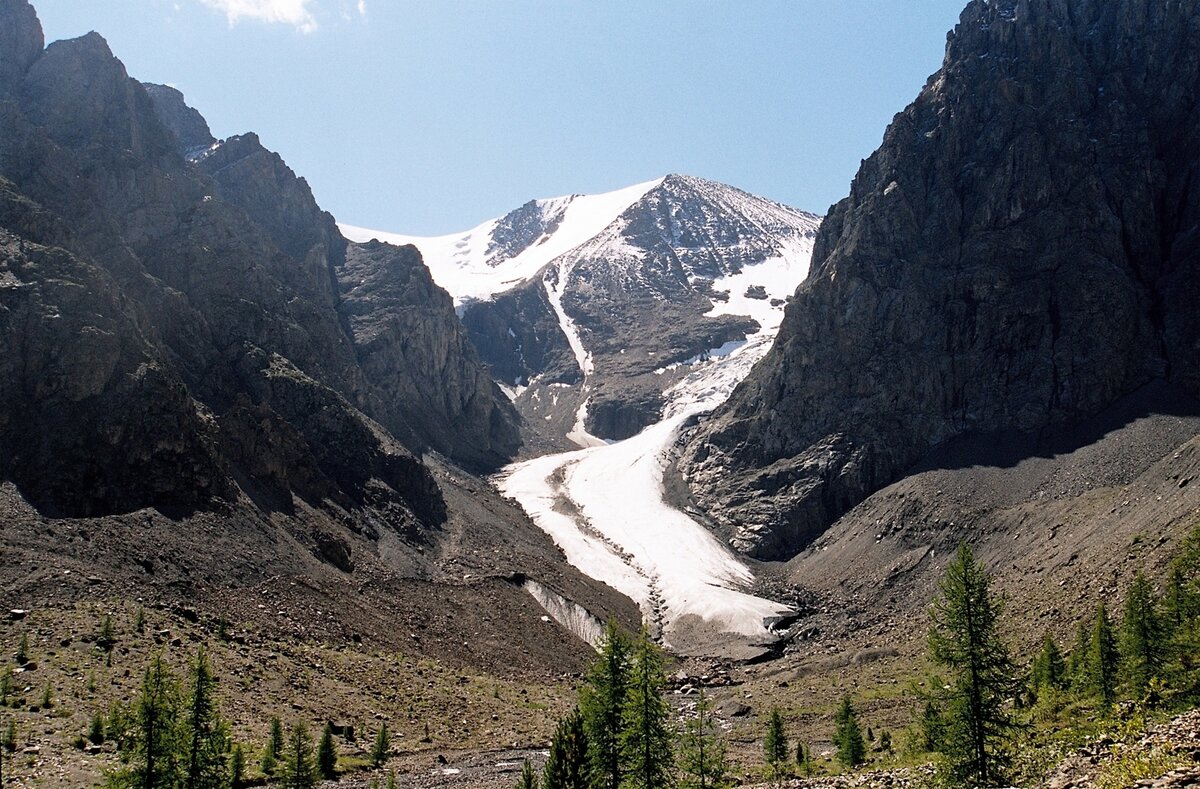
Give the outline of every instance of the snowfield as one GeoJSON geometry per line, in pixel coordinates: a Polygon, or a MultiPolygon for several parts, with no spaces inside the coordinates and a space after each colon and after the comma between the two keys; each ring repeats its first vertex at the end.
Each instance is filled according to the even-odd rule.
{"type": "Polygon", "coordinates": [[[424,237],[390,233],[343,224],[338,226],[344,236],[351,241],[364,242],[374,239],[397,245],[413,244],[420,250],[437,284],[449,292],[457,305],[491,296],[533,279],[552,261],[592,239],[610,225],[626,210],[662,182],[662,178],[599,195],[576,195],[535,201],[542,215],[558,220],[557,228],[511,258],[495,259],[491,258],[492,236],[500,220],[490,220],[467,232],[435,237],[424,237]]]}

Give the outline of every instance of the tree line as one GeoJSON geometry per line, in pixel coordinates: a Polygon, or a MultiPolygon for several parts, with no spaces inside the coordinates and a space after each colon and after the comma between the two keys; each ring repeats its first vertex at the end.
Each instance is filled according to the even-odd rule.
{"type": "MultiPolygon", "coordinates": [[[[98,716],[93,722],[88,739],[102,741],[106,737],[115,742],[122,764],[106,774],[104,784],[107,789],[240,789],[252,783],[243,745],[233,742],[228,722],[221,716],[215,693],[217,681],[204,648],[200,647],[191,663],[186,685],[182,684],[160,654],[152,657],[145,671],[139,695],[129,703],[115,705],[105,724],[98,716]]],[[[323,779],[337,777],[338,755],[331,724],[326,723],[316,744],[304,722],[297,722],[286,731],[277,716],[271,722],[253,783],[272,782],[286,789],[312,789],[323,779]]],[[[390,735],[385,722],[378,730],[369,756],[373,766],[382,767],[390,752],[390,735]]],[[[352,730],[343,734],[352,739],[352,730]]]]}
{"type": "Polygon", "coordinates": [[[644,628],[632,639],[610,620],[598,647],[598,655],[587,674],[577,707],[559,722],[551,742],[548,759],[539,777],[527,760],[517,785],[521,789],[654,789],[674,785],[676,764],[688,778],[678,785],[716,789],[728,785],[725,776],[728,769],[723,744],[713,731],[713,720],[704,697],[697,706],[697,717],[677,740],[666,692],[666,657],[644,628]]]}
{"type": "MultiPolygon", "coordinates": [[[[1200,706],[1200,530],[1198,526],[1180,547],[1160,592],[1140,570],[1128,589],[1119,623],[1102,600],[1079,624],[1073,647],[1065,655],[1051,633],[1046,635],[1038,653],[1023,669],[1003,641],[1003,600],[991,591],[991,577],[967,545],[963,544],[945,570],[929,612],[928,657],[944,673],[923,696],[924,707],[915,726],[922,750],[939,754],[942,783],[954,786],[1004,786],[1012,776],[1012,754],[1030,720],[1085,708],[1104,717],[1123,701],[1153,710],[1200,706]]],[[[633,640],[610,622],[582,689],[578,707],[558,724],[547,761],[540,775],[526,762],[516,789],[657,789],[674,785],[683,789],[718,789],[732,785],[726,749],[707,699],[702,692],[691,717],[680,727],[672,726],[663,656],[644,630],[633,640]]],[[[774,708],[767,719],[762,743],[767,775],[779,782],[795,768],[812,774],[812,755],[802,742],[791,751],[780,711],[774,708]]],[[[867,741],[850,697],[843,697],[835,713],[833,740],[837,760],[849,770],[866,762],[867,741]]],[[[881,751],[892,749],[889,732],[879,738],[881,751]]]]}
{"type": "MultiPolygon", "coordinates": [[[[1068,725],[1064,719],[1084,711],[1104,718],[1122,705],[1167,710],[1200,706],[1200,525],[1184,540],[1159,589],[1139,570],[1128,589],[1118,620],[1102,599],[1078,624],[1072,647],[1066,652],[1049,632],[1026,669],[1014,659],[1003,638],[1003,601],[990,590],[991,578],[967,545],[962,545],[944,573],[929,611],[928,656],[946,675],[929,684],[915,728],[922,750],[941,754],[940,770],[949,786],[1002,786],[1013,777],[1013,751],[1032,722],[1068,725]]],[[[609,622],[580,692],[578,706],[558,723],[542,771],[525,762],[517,789],[721,789],[733,784],[726,746],[703,687],[690,715],[678,726],[667,698],[666,656],[644,629],[633,638],[609,622]]],[[[291,789],[306,789],[338,773],[338,754],[331,725],[326,724],[316,744],[303,722],[287,729],[274,717],[253,777],[242,745],[234,742],[216,699],[216,679],[203,646],[199,648],[182,682],[159,654],[149,660],[138,697],[91,721],[87,741],[114,740],[122,763],[104,777],[111,789],[234,789],[266,780],[291,789]]],[[[811,774],[812,756],[804,742],[790,748],[781,712],[774,708],[766,722],[762,743],[767,776],[779,782],[795,768],[811,774]]],[[[838,761],[848,770],[866,762],[870,728],[865,738],[850,697],[843,697],[834,716],[833,741],[838,761]]],[[[380,768],[388,758],[391,737],[385,723],[377,730],[369,761],[380,768]]],[[[15,750],[15,730],[11,723],[0,740],[0,753],[15,750]]],[[[111,649],[111,624],[105,619],[97,645],[111,649]]],[[[0,676],[0,699],[8,695],[11,676],[0,676]]],[[[18,662],[29,658],[24,637],[16,650],[18,662]]],[[[879,737],[880,750],[890,750],[890,733],[879,737]]],[[[52,705],[48,689],[41,706],[52,705]]]]}
{"type": "MultiPolygon", "coordinates": [[[[667,680],[665,656],[644,629],[633,639],[611,621],[598,645],[598,656],[585,677],[577,707],[559,722],[550,745],[549,756],[540,774],[526,760],[515,789],[724,789],[734,785],[726,746],[702,686],[691,714],[681,725],[674,725],[672,709],[666,697],[667,680]]],[[[849,768],[865,761],[866,743],[849,697],[845,697],[835,719],[838,758],[849,768]]],[[[792,753],[780,711],[773,709],[762,741],[768,776],[778,782],[791,772],[792,753]]],[[[811,773],[810,750],[802,743],[797,743],[794,754],[796,766],[811,773]]]]}
{"type": "Polygon", "coordinates": [[[957,786],[1005,786],[1012,766],[1012,751],[1024,727],[1037,720],[1056,722],[1060,713],[1087,710],[1105,718],[1122,702],[1144,709],[1192,708],[1200,704],[1200,527],[1195,528],[1170,564],[1163,590],[1159,591],[1140,570],[1127,590],[1121,618],[1115,621],[1103,599],[1097,603],[1093,614],[1078,621],[1074,645],[1066,655],[1049,632],[1026,671],[1016,665],[1001,636],[1002,602],[989,591],[989,576],[967,546],[962,546],[940,582],[938,595],[930,610],[929,654],[934,663],[950,673],[948,681],[931,683],[938,689],[927,695],[920,723],[925,749],[943,754],[945,776],[957,786]]]}

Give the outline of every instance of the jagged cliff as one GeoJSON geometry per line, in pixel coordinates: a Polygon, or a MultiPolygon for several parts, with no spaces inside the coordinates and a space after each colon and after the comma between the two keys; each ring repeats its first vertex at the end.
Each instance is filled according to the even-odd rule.
{"type": "MultiPolygon", "coordinates": [[[[701,177],[675,174],[601,195],[575,195],[534,201],[464,233],[434,238],[383,236],[408,240],[424,251],[435,277],[453,293],[471,339],[495,377],[508,388],[525,420],[525,437],[531,451],[569,445],[562,437],[586,432],[603,439],[625,439],[662,418],[666,391],[679,382],[696,360],[745,341],[768,323],[774,328],[779,308],[805,272],[818,217],[701,177]]],[[[348,227],[356,239],[372,238],[376,231],[348,227]]]]}
{"type": "Polygon", "coordinates": [[[417,441],[474,468],[490,468],[512,456],[520,442],[515,411],[482,366],[447,293],[436,285],[414,246],[398,247],[379,242],[349,245],[344,262],[336,271],[342,296],[338,310],[349,327],[359,365],[371,385],[363,408],[397,431],[410,425],[417,441]]]}
{"type": "Polygon", "coordinates": [[[949,38],[944,66],[888,128],[881,148],[862,164],[847,198],[834,206],[818,234],[811,275],[795,294],[775,347],[722,409],[692,435],[679,464],[697,499],[741,551],[767,559],[792,556],[853,505],[899,476],[930,449],[958,435],[1005,430],[1032,431],[1085,418],[1152,381],[1165,380],[1193,395],[1200,392],[1197,264],[1200,260],[1200,121],[1196,106],[1200,77],[1200,3],[1151,0],[973,0],[949,38]]]}
{"type": "Polygon", "coordinates": [[[348,244],[300,177],[250,133],[218,142],[178,91],[136,82],[97,33],[45,46],[36,14],[25,0],[0,0],[0,523],[0,584],[12,606],[50,608],[83,599],[179,603],[302,638],[317,638],[515,672],[583,664],[591,648],[552,621],[518,580],[528,578],[598,615],[636,623],[634,605],[564,565],[559,551],[524,515],[469,472],[494,467],[516,452],[517,414],[479,361],[451,304],[413,248],[348,244]],[[275,615],[285,609],[301,615],[285,624],[275,615]]]}
{"type": "Polygon", "coordinates": [[[292,493],[314,502],[394,501],[405,519],[436,525],[444,512],[434,479],[413,454],[432,448],[472,467],[489,468],[513,454],[518,443],[515,412],[483,371],[445,294],[433,287],[418,255],[397,250],[376,268],[394,273],[386,304],[362,296],[348,260],[354,260],[332,217],[318,207],[307,184],[250,134],[218,142],[177,91],[134,81],[97,33],[46,47],[35,13],[23,0],[2,0],[0,9],[0,209],[3,219],[0,325],[5,371],[0,389],[0,468],[43,513],[94,517],[149,506],[190,510],[237,498],[239,489],[261,502],[285,502],[292,493]],[[352,316],[394,308],[396,316],[374,318],[385,330],[363,337],[352,316]],[[405,365],[372,360],[403,357],[405,365]]]}

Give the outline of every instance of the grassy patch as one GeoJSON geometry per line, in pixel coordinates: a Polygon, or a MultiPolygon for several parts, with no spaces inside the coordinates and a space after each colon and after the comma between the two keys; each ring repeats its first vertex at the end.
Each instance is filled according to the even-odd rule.
{"type": "Polygon", "coordinates": [[[1119,789],[1133,785],[1140,780],[1157,778],[1174,769],[1184,766],[1188,762],[1181,756],[1162,749],[1153,749],[1148,751],[1131,749],[1120,753],[1103,765],[1096,781],[1097,789],[1119,789]]]}

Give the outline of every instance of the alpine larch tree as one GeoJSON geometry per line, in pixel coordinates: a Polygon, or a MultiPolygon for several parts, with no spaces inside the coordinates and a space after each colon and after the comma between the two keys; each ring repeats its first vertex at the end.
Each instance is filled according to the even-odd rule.
{"type": "Polygon", "coordinates": [[[1126,686],[1133,697],[1138,698],[1144,695],[1149,687],[1151,680],[1161,675],[1166,643],[1154,588],[1142,571],[1138,571],[1127,593],[1119,641],[1119,648],[1121,659],[1121,673],[1126,686]]]}
{"type": "Polygon", "coordinates": [[[628,789],[659,789],[670,785],[673,768],[672,733],[669,725],[670,709],[663,692],[666,682],[664,657],[644,626],[634,647],[630,681],[622,716],[621,752],[626,765],[622,786],[628,789]]]}
{"type": "Polygon", "coordinates": [[[588,744],[582,715],[577,708],[559,723],[551,743],[549,754],[544,770],[542,785],[544,789],[588,789],[589,784],[588,753],[588,744]]]}
{"type": "Polygon", "coordinates": [[[990,578],[965,543],[959,549],[939,584],[938,595],[930,609],[929,644],[931,659],[951,672],[950,685],[944,700],[944,726],[941,747],[947,758],[952,780],[963,786],[995,786],[1001,784],[1008,761],[1006,744],[1014,726],[1006,705],[1017,689],[1014,665],[998,631],[1001,604],[993,599],[989,591],[990,578]]]}
{"type": "Polygon", "coordinates": [[[538,789],[539,783],[537,776],[532,765],[527,758],[523,761],[521,774],[513,789],[538,789]]]}
{"type": "Polygon", "coordinates": [[[1102,601],[1097,607],[1088,641],[1084,664],[1087,691],[1104,705],[1111,705],[1115,699],[1119,655],[1111,621],[1105,605],[1102,601]]]}
{"type": "Polygon", "coordinates": [[[835,723],[834,744],[837,750],[837,758],[845,767],[854,767],[864,762],[866,757],[866,743],[855,711],[849,696],[844,696],[835,717],[835,723]]]}
{"type": "Polygon", "coordinates": [[[1187,538],[1171,565],[1163,607],[1167,642],[1167,665],[1165,671],[1171,685],[1181,698],[1192,703],[1200,703],[1200,524],[1187,538]]]}
{"type": "Polygon", "coordinates": [[[323,778],[330,779],[336,777],[337,752],[333,737],[332,725],[326,721],[318,747],[317,760],[318,770],[323,778]]]}
{"type": "Polygon", "coordinates": [[[180,724],[181,696],[177,681],[160,654],[155,654],[145,672],[141,692],[136,702],[127,730],[120,733],[118,741],[130,766],[110,774],[107,781],[108,786],[134,789],[174,789],[180,785],[183,775],[180,762],[182,728],[180,724]]]}
{"type": "Polygon", "coordinates": [[[306,726],[302,723],[296,723],[289,732],[284,750],[279,762],[280,784],[287,789],[311,789],[318,784],[319,774],[315,758],[313,743],[306,726]]]}
{"type": "Polygon", "coordinates": [[[586,683],[581,693],[580,704],[587,736],[590,774],[590,785],[595,789],[620,789],[623,772],[620,736],[622,728],[622,711],[628,690],[632,645],[629,638],[614,621],[610,619],[598,647],[600,653],[588,672],[586,683]]]}
{"type": "Polygon", "coordinates": [[[220,717],[215,698],[216,680],[211,670],[205,650],[200,646],[193,664],[191,691],[186,710],[187,724],[184,756],[185,768],[184,789],[223,789],[229,783],[226,759],[229,748],[228,726],[220,717]]]}
{"type": "Polygon", "coordinates": [[[1067,670],[1060,650],[1057,643],[1051,634],[1047,633],[1044,637],[1042,647],[1032,665],[1030,672],[1030,685],[1036,696],[1040,697],[1047,690],[1062,690],[1065,686],[1067,675],[1067,670]]]}
{"type": "Polygon", "coordinates": [[[273,716],[270,723],[269,735],[263,752],[260,766],[264,774],[270,776],[276,772],[279,758],[281,758],[284,746],[284,735],[282,723],[278,716],[273,716]]]}
{"type": "Polygon", "coordinates": [[[763,741],[764,756],[768,766],[771,778],[778,784],[782,780],[790,753],[788,741],[781,713],[778,708],[773,708],[769,718],[763,741]]]}

